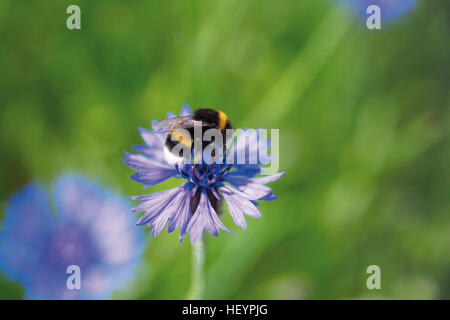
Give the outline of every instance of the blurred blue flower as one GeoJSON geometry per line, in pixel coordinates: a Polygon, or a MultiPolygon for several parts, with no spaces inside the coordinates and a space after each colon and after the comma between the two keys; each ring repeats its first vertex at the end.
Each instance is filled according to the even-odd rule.
{"type": "Polygon", "coordinates": [[[35,184],[29,185],[22,191],[13,196],[10,206],[6,209],[6,217],[0,237],[0,266],[13,280],[21,282],[26,290],[26,297],[30,299],[105,299],[131,275],[139,260],[142,251],[141,236],[134,226],[133,217],[129,215],[127,202],[107,192],[95,184],[73,175],[63,175],[54,186],[52,194],[53,202],[50,206],[47,200],[48,196],[42,186],[35,184]],[[66,283],[71,274],[65,273],[69,265],[77,265],[81,272],[81,289],[68,289],[66,283]],[[53,208],[57,215],[50,214],[53,208]]]}
{"type": "MultiPolygon", "coordinates": [[[[156,185],[172,177],[187,180],[184,184],[172,189],[131,198],[143,202],[131,210],[135,212],[144,212],[143,216],[137,221],[137,225],[144,225],[151,228],[150,235],[158,236],[167,223],[167,232],[171,234],[177,227],[180,231],[179,241],[189,232],[191,241],[194,244],[202,234],[204,230],[217,237],[221,228],[230,233],[219,218],[221,200],[224,200],[235,223],[245,230],[247,226],[244,214],[256,218],[261,217],[256,200],[270,201],[279,198],[274,196],[273,191],[264,185],[275,181],[285,174],[284,172],[273,175],[261,177],[255,177],[262,172],[261,166],[269,163],[273,159],[269,156],[258,158],[256,164],[249,164],[248,157],[254,152],[260,150],[260,154],[267,155],[267,150],[270,146],[268,139],[263,138],[260,131],[244,131],[238,136],[234,145],[235,149],[234,155],[240,154],[243,147],[246,155],[245,164],[236,164],[220,163],[208,164],[203,163],[197,164],[171,164],[166,160],[163,152],[166,136],[157,130],[156,121],[152,121],[153,132],[139,127],[142,138],[146,144],[132,148],[141,154],[125,153],[124,163],[138,172],[130,177],[135,181],[144,184],[146,188],[156,185]]],[[[188,105],[184,105],[179,116],[193,115],[188,105]]],[[[168,118],[175,117],[173,113],[168,113],[168,118]]]]}
{"type": "Polygon", "coordinates": [[[416,0],[339,0],[343,3],[349,7],[360,16],[364,18],[368,17],[366,10],[371,5],[376,5],[380,7],[381,13],[381,22],[389,22],[399,18],[411,10],[414,6],[416,0]]]}

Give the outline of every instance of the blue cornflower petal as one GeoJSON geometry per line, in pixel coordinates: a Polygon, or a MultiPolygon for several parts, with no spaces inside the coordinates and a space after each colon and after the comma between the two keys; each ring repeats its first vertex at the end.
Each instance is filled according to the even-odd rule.
{"type": "Polygon", "coordinates": [[[181,201],[184,197],[183,188],[179,187],[175,196],[162,211],[160,211],[158,215],[151,219],[146,225],[147,227],[151,227],[150,235],[154,235],[156,237],[159,235],[165,226],[168,220],[172,218],[176,214],[183,203],[181,201]]]}
{"type": "Polygon", "coordinates": [[[168,234],[172,232],[178,227],[180,231],[180,242],[187,231],[187,227],[191,216],[190,211],[190,197],[192,190],[190,185],[186,183],[183,186],[183,190],[178,192],[183,195],[180,200],[180,204],[179,208],[175,212],[169,220],[169,223],[167,229],[168,234]]]}
{"type": "Polygon", "coordinates": [[[188,104],[184,104],[181,110],[180,115],[181,116],[188,116],[192,115],[192,111],[188,104]]]}
{"type": "Polygon", "coordinates": [[[0,267],[9,275],[12,280],[20,281],[26,284],[30,282],[32,275],[30,272],[30,268],[39,263],[40,253],[45,245],[47,240],[47,235],[52,231],[52,219],[46,197],[45,189],[37,185],[31,185],[26,187],[20,192],[14,195],[9,206],[6,210],[6,216],[0,236],[0,267]]]}
{"type": "Polygon", "coordinates": [[[261,200],[273,193],[273,192],[269,187],[265,186],[265,184],[273,182],[285,175],[285,171],[280,173],[264,177],[251,177],[253,178],[237,176],[232,173],[234,172],[230,172],[230,174],[226,176],[226,181],[233,185],[240,191],[249,197],[250,200],[261,200]]]}
{"type": "MultiPolygon", "coordinates": [[[[164,156],[165,155],[160,152],[159,153],[160,148],[150,147],[146,145],[137,145],[132,147],[132,149],[137,152],[149,158],[161,163],[165,163],[166,162],[164,156]]],[[[161,148],[163,148],[165,144],[162,144],[161,148]]]]}
{"type": "Polygon", "coordinates": [[[157,128],[157,122],[159,121],[153,120],[151,122],[151,126],[153,131],[158,131],[156,130],[157,128]]]}
{"type": "Polygon", "coordinates": [[[138,128],[139,131],[146,145],[138,145],[133,147],[133,150],[144,155],[145,156],[158,162],[165,163],[164,153],[161,153],[161,149],[164,148],[165,142],[165,136],[159,133],[155,133],[143,128],[138,128]]]}
{"type": "Polygon", "coordinates": [[[233,188],[228,186],[222,186],[221,190],[228,209],[235,223],[236,224],[246,230],[247,225],[244,217],[244,213],[252,217],[258,218],[262,217],[259,211],[254,204],[243,196],[240,192],[233,188]]]}
{"type": "Polygon", "coordinates": [[[190,221],[187,227],[187,231],[190,235],[191,242],[195,243],[205,230],[215,237],[219,236],[219,230],[222,229],[230,233],[231,233],[222,223],[219,218],[217,214],[211,204],[208,198],[206,191],[202,190],[200,197],[200,201],[196,211],[190,221]]]}
{"type": "Polygon", "coordinates": [[[237,164],[233,166],[234,170],[229,173],[230,176],[247,177],[255,177],[262,173],[262,169],[260,165],[255,164],[257,165],[246,164],[248,165],[242,164],[237,164]]]}
{"type": "Polygon", "coordinates": [[[138,172],[130,177],[137,182],[146,185],[146,187],[150,187],[158,184],[170,178],[175,176],[177,173],[175,167],[155,161],[151,159],[144,156],[125,152],[126,156],[122,159],[126,165],[138,172]]]}
{"type": "Polygon", "coordinates": [[[135,223],[138,225],[143,225],[150,224],[147,226],[152,226],[151,222],[154,219],[167,208],[167,207],[179,194],[182,190],[182,186],[175,188],[151,194],[140,196],[132,197],[132,200],[144,201],[139,205],[132,209],[133,212],[140,212],[145,211],[144,215],[135,223]]]}
{"type": "MultiPolygon", "coordinates": [[[[280,198],[279,196],[274,196],[273,190],[271,193],[264,197],[257,200],[270,201],[276,200],[280,198]]],[[[255,201],[253,201],[252,202],[257,204],[255,205],[260,205],[255,201]]]]}
{"type": "Polygon", "coordinates": [[[164,135],[152,132],[144,128],[141,127],[137,129],[140,133],[144,141],[147,145],[151,147],[155,147],[159,148],[165,144],[165,139],[164,135]]]}

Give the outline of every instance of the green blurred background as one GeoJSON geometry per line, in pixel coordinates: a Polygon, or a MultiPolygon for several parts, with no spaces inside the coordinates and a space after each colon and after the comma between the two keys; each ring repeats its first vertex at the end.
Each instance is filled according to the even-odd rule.
{"type": "MultiPolygon", "coordinates": [[[[207,279],[205,298],[215,299],[450,298],[450,191],[449,94],[449,4],[448,0],[418,1],[413,11],[376,31],[367,30],[364,20],[330,1],[238,1],[234,0],[208,1],[10,1],[0,0],[0,178],[1,220],[11,195],[32,180],[39,179],[49,184],[64,170],[77,171],[100,180],[103,184],[126,195],[144,194],[142,187],[128,178],[132,171],[121,162],[122,151],[142,142],[136,127],[150,127],[150,119],[163,119],[167,111],[178,112],[185,101],[193,108],[206,107],[222,108],[236,127],[280,128],[280,168],[288,174],[271,186],[281,198],[277,201],[261,204],[262,220],[248,218],[248,231],[236,227],[228,215],[223,221],[237,237],[222,233],[218,239],[208,236],[206,265],[207,279]],[[66,9],[71,3],[81,6],[81,30],[68,31],[66,27],[66,9]],[[373,263],[381,267],[381,290],[368,290],[366,268],[373,263]]],[[[180,245],[176,234],[163,234],[157,238],[145,239],[148,243],[144,258],[133,280],[113,294],[113,298],[138,299],[181,299],[186,297],[190,284],[191,243],[187,239],[180,245]]],[[[0,273],[0,298],[22,298],[23,290],[19,283],[8,281],[6,274],[0,273]]],[[[175,181],[153,189],[164,189],[175,181]]]]}

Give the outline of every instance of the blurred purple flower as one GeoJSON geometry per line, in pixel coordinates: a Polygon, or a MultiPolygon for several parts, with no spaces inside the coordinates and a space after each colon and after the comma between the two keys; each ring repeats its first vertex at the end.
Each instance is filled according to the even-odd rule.
{"type": "Polygon", "coordinates": [[[79,177],[64,174],[57,182],[53,189],[53,206],[48,204],[47,195],[43,187],[35,184],[27,186],[24,190],[13,196],[10,206],[6,209],[6,217],[0,237],[0,266],[13,280],[21,282],[26,290],[26,297],[30,299],[105,299],[131,275],[139,260],[142,251],[141,236],[134,226],[133,218],[129,215],[127,202],[110,194],[96,185],[79,177]],[[69,265],[78,265],[81,271],[81,289],[68,289],[66,283],[71,274],[65,273],[69,265]],[[51,215],[51,207],[58,215],[51,215]]]}
{"type": "MultiPolygon", "coordinates": [[[[195,164],[182,164],[173,165],[166,161],[163,152],[166,136],[156,130],[156,121],[152,121],[153,132],[138,128],[146,145],[132,148],[141,154],[125,153],[124,163],[138,173],[131,176],[134,181],[144,184],[146,188],[156,185],[172,177],[187,180],[181,186],[168,190],[146,195],[131,197],[143,202],[131,210],[135,212],[144,212],[136,224],[151,227],[150,235],[158,236],[167,224],[167,232],[171,234],[177,227],[180,231],[179,241],[181,241],[188,232],[191,240],[194,244],[202,234],[204,230],[217,237],[221,228],[230,233],[219,218],[221,200],[224,200],[235,223],[245,230],[247,226],[244,214],[256,218],[261,217],[256,200],[270,201],[279,198],[274,196],[273,191],[264,184],[273,182],[283,176],[285,172],[263,177],[256,177],[262,170],[261,166],[268,164],[273,159],[269,156],[258,158],[256,164],[195,164]]],[[[257,130],[252,132],[244,131],[238,136],[234,146],[236,155],[241,147],[246,149],[246,157],[260,149],[260,154],[266,155],[270,144],[268,139],[263,139],[261,133],[257,130]]],[[[185,104],[181,111],[181,116],[192,115],[189,106],[185,104]]],[[[168,113],[168,117],[175,117],[173,113],[168,113]]]]}
{"type": "Polygon", "coordinates": [[[366,10],[371,5],[376,5],[380,7],[381,13],[381,22],[389,22],[399,18],[411,10],[414,6],[416,0],[339,0],[350,8],[360,16],[364,18],[368,17],[366,10]]]}

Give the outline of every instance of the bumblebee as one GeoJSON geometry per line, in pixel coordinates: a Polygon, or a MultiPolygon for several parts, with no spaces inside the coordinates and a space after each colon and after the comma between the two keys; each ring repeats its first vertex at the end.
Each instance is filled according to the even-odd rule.
{"type": "MultiPolygon", "coordinates": [[[[194,134],[196,129],[201,128],[201,138],[208,129],[217,129],[221,131],[223,139],[223,146],[226,147],[226,130],[233,128],[226,114],[220,110],[208,109],[197,109],[192,116],[184,116],[176,117],[160,121],[156,125],[157,131],[162,132],[168,132],[165,144],[164,152],[167,160],[171,163],[178,163],[184,156],[182,148],[175,148],[178,144],[182,144],[190,150],[194,144],[194,134]]],[[[212,141],[202,141],[202,150],[204,150],[208,144],[214,142],[214,138],[212,141]]],[[[212,156],[214,156],[214,152],[213,150],[212,156]]]]}

